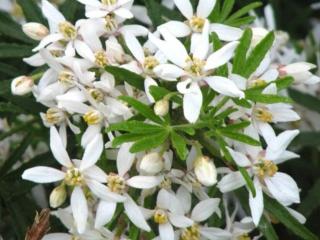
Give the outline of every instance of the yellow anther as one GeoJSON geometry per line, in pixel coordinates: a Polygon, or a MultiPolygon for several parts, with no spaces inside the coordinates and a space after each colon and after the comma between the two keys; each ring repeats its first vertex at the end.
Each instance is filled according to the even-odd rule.
{"type": "Polygon", "coordinates": [[[105,18],[105,27],[107,31],[112,32],[118,28],[118,24],[116,19],[115,18],[113,14],[108,14],[105,18]]]}
{"type": "Polygon", "coordinates": [[[65,119],[65,114],[62,110],[58,108],[53,107],[48,109],[45,115],[45,117],[48,123],[53,124],[58,124],[64,121],[65,119]]]}
{"type": "Polygon", "coordinates": [[[77,36],[77,31],[74,25],[67,21],[64,22],[60,23],[59,22],[58,28],[59,26],[59,31],[63,36],[66,40],[74,40],[77,36]]]}
{"type": "Polygon", "coordinates": [[[244,234],[242,235],[237,237],[237,240],[251,240],[251,238],[248,234],[244,234]]]}
{"type": "Polygon", "coordinates": [[[93,89],[89,89],[89,92],[90,94],[93,98],[94,99],[98,102],[102,102],[104,99],[104,95],[102,91],[98,89],[92,88],[93,89]]]}
{"type": "Polygon", "coordinates": [[[71,168],[67,170],[64,181],[65,181],[66,184],[70,186],[79,186],[83,185],[84,181],[83,177],[79,169],[77,168],[71,168]]]}
{"type": "Polygon", "coordinates": [[[107,180],[107,184],[110,190],[110,191],[121,194],[125,192],[126,187],[125,180],[121,177],[120,176],[115,174],[110,174],[112,175],[109,175],[107,180]]]}
{"type": "Polygon", "coordinates": [[[168,222],[168,218],[166,212],[164,210],[160,209],[159,209],[155,211],[153,218],[155,223],[160,224],[166,224],[168,222]]]}
{"type": "Polygon", "coordinates": [[[117,2],[117,0],[101,0],[102,3],[109,6],[112,5],[116,4],[117,2]]]}
{"type": "Polygon", "coordinates": [[[93,125],[97,124],[101,122],[103,118],[101,113],[98,111],[93,109],[89,111],[83,115],[83,118],[85,122],[89,125],[93,125]]]}
{"type": "Polygon", "coordinates": [[[205,61],[202,60],[195,57],[188,57],[190,58],[186,59],[187,67],[186,66],[185,70],[192,74],[196,76],[201,76],[203,71],[203,67],[205,66],[205,61]]]}
{"type": "Polygon", "coordinates": [[[260,178],[271,177],[272,177],[277,173],[278,169],[277,165],[272,161],[268,160],[261,160],[261,162],[257,164],[257,173],[260,178]]]}
{"type": "Polygon", "coordinates": [[[95,62],[98,66],[102,68],[108,65],[109,61],[108,63],[108,60],[106,52],[102,51],[99,51],[95,53],[95,62]]]}
{"type": "Polygon", "coordinates": [[[202,32],[203,28],[205,24],[205,19],[200,17],[194,16],[188,21],[189,25],[194,32],[202,32]]]}
{"type": "Polygon", "coordinates": [[[69,71],[65,70],[63,71],[61,71],[58,76],[58,80],[63,84],[67,86],[73,86],[75,81],[75,77],[73,73],[69,71]]]}
{"type": "Polygon", "coordinates": [[[153,56],[149,56],[147,57],[146,57],[144,62],[143,67],[147,70],[151,71],[152,70],[158,65],[159,65],[159,61],[153,56]]]}
{"type": "Polygon", "coordinates": [[[254,116],[259,120],[263,122],[272,122],[273,120],[273,116],[272,114],[267,108],[263,107],[259,107],[255,109],[254,110],[254,116]]]}
{"type": "Polygon", "coordinates": [[[184,229],[181,235],[180,240],[200,240],[200,233],[199,226],[195,224],[194,225],[188,228],[184,229]]]}

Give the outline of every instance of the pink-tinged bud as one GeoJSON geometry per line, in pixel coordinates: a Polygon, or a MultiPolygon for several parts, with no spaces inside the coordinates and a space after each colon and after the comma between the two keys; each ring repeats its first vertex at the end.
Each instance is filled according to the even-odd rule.
{"type": "Polygon", "coordinates": [[[11,90],[12,94],[17,95],[23,95],[27,94],[31,92],[34,85],[34,80],[30,77],[25,76],[21,76],[16,78],[11,82],[11,90]]]}
{"type": "Polygon", "coordinates": [[[39,23],[32,22],[24,24],[22,28],[24,33],[29,37],[34,40],[39,41],[40,41],[49,34],[49,31],[47,27],[39,23]]]}

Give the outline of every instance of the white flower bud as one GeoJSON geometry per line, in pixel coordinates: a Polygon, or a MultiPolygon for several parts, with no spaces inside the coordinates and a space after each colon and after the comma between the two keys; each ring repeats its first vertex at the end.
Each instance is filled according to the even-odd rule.
{"type": "Polygon", "coordinates": [[[24,95],[32,91],[32,90],[34,83],[33,79],[30,77],[25,76],[21,76],[16,78],[11,82],[11,92],[15,95],[24,95]]]}
{"type": "Polygon", "coordinates": [[[22,28],[24,33],[29,37],[34,40],[39,41],[40,41],[49,34],[49,31],[47,27],[42,24],[33,22],[28,23],[24,24],[22,28]]]}
{"type": "Polygon", "coordinates": [[[164,116],[168,113],[169,109],[169,101],[165,99],[163,99],[161,100],[156,102],[154,106],[154,111],[156,115],[160,116],[164,116]]]}
{"type": "Polygon", "coordinates": [[[164,162],[162,158],[159,153],[154,152],[146,155],[142,158],[140,165],[140,169],[146,173],[149,174],[153,174],[153,175],[158,173],[162,170],[164,166],[164,162]]]}
{"type": "Polygon", "coordinates": [[[255,28],[252,28],[252,34],[253,32],[252,41],[252,47],[255,47],[258,43],[259,45],[260,41],[270,32],[268,30],[263,28],[258,28],[259,27],[255,28]]]}
{"type": "Polygon", "coordinates": [[[51,192],[49,200],[50,204],[50,205],[52,208],[56,208],[62,205],[65,201],[67,197],[67,192],[65,186],[62,184],[57,187],[51,192]]]}
{"type": "Polygon", "coordinates": [[[201,156],[195,160],[194,167],[194,171],[198,181],[205,186],[210,187],[208,186],[212,186],[217,183],[217,173],[216,168],[212,160],[205,156],[201,156]]]}

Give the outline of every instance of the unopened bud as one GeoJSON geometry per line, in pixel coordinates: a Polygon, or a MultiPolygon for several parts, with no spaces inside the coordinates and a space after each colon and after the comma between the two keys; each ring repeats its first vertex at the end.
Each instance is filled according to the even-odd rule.
{"type": "Polygon", "coordinates": [[[194,171],[198,181],[205,186],[210,187],[208,186],[212,186],[217,183],[217,173],[216,168],[213,162],[210,158],[205,156],[201,156],[195,160],[194,167],[194,171]]]}
{"type": "Polygon", "coordinates": [[[163,99],[161,100],[156,102],[154,106],[154,111],[156,115],[160,116],[164,116],[168,113],[169,109],[169,101],[165,99],[163,99]]]}
{"type": "Polygon", "coordinates": [[[60,185],[53,190],[50,195],[50,205],[52,208],[56,208],[62,205],[65,201],[67,197],[67,192],[64,184],[60,185]]]}
{"type": "Polygon", "coordinates": [[[47,27],[42,24],[33,22],[28,23],[24,24],[22,28],[24,33],[29,37],[34,40],[39,41],[40,41],[49,34],[49,31],[47,27]]]}
{"type": "Polygon", "coordinates": [[[162,158],[159,153],[154,152],[146,155],[142,158],[140,165],[140,169],[146,173],[151,174],[156,174],[163,170],[164,164],[164,162],[162,158]]]}
{"type": "Polygon", "coordinates": [[[17,95],[24,95],[31,92],[34,84],[34,80],[30,77],[25,76],[21,76],[16,78],[11,82],[11,90],[12,94],[17,95]]]}

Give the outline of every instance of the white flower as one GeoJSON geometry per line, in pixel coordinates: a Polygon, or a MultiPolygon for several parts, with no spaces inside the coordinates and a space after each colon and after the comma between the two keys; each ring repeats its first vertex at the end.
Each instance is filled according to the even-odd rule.
{"type": "Polygon", "coordinates": [[[205,186],[209,187],[212,186],[217,183],[217,173],[216,168],[212,160],[209,158],[205,156],[199,156],[194,162],[194,171],[197,178],[199,182],[205,186]]]}
{"type": "Polygon", "coordinates": [[[214,69],[227,63],[233,56],[234,50],[238,46],[238,42],[231,42],[215,52],[211,54],[210,53],[208,30],[208,26],[206,23],[205,29],[196,43],[192,38],[190,56],[188,53],[183,44],[179,41],[169,32],[164,27],[160,31],[165,40],[161,40],[150,33],[149,38],[159,49],[173,64],[161,64],[154,68],[154,72],[161,78],[168,81],[176,81],[181,78],[181,80],[177,85],[178,91],[184,95],[183,103],[184,115],[189,122],[195,122],[199,117],[203,99],[200,87],[201,84],[207,84],[214,90],[221,94],[233,97],[242,98],[244,97],[244,93],[236,86],[236,84],[227,78],[219,76],[210,76],[214,69]]]}
{"type": "MultiPolygon", "coordinates": [[[[195,13],[191,3],[189,0],[174,0],[175,4],[182,14],[187,20],[186,22],[174,21],[170,21],[160,26],[159,29],[164,27],[168,29],[174,36],[179,37],[185,37],[193,33],[193,40],[199,37],[199,33],[201,33],[204,29],[205,23],[208,22],[208,18],[215,6],[217,0],[200,0],[197,9],[195,13]]],[[[215,32],[221,40],[228,41],[234,41],[239,39],[242,34],[242,30],[238,28],[232,27],[222,24],[214,23],[210,25],[210,32],[215,32]]]]}
{"type": "Polygon", "coordinates": [[[320,82],[320,77],[316,76],[309,71],[317,67],[316,65],[305,62],[296,62],[298,63],[294,63],[281,67],[279,70],[282,75],[286,75],[294,77],[295,81],[295,84],[308,84],[312,85],[320,82]]]}
{"type": "Polygon", "coordinates": [[[82,160],[71,160],[66,152],[65,147],[55,127],[51,127],[50,132],[50,147],[55,158],[64,168],[62,171],[49,167],[35,167],[25,171],[22,176],[23,179],[39,183],[49,183],[62,181],[67,185],[74,188],[71,195],[71,206],[74,219],[79,233],[85,233],[88,215],[88,209],[87,202],[83,188],[88,186],[90,189],[91,185],[87,185],[88,181],[106,182],[107,178],[106,174],[99,168],[94,165],[99,159],[103,149],[102,135],[98,134],[86,147],[82,160]]]}
{"type": "MultiPolygon", "coordinates": [[[[246,155],[240,152],[235,151],[228,147],[228,149],[235,162],[241,167],[249,168],[250,173],[254,176],[253,180],[256,192],[255,198],[250,191],[249,196],[249,203],[254,223],[257,225],[261,217],[263,210],[263,192],[266,188],[268,193],[282,204],[286,206],[300,202],[299,190],[295,181],[287,174],[279,172],[277,165],[287,160],[298,157],[297,155],[291,152],[286,150],[287,147],[294,138],[300,132],[297,130],[288,130],[267,140],[268,145],[265,151],[260,151],[255,154],[251,152],[247,152],[246,155]]],[[[224,192],[233,190],[241,186],[246,185],[242,178],[238,183],[236,179],[241,179],[238,173],[229,173],[221,179],[221,181],[218,185],[220,191],[224,192]]]]}
{"type": "Polygon", "coordinates": [[[11,90],[12,94],[17,95],[24,95],[29,93],[32,91],[34,84],[34,80],[30,77],[25,76],[21,76],[16,78],[11,82],[11,90]]]}
{"type": "Polygon", "coordinates": [[[145,172],[145,173],[153,175],[158,173],[162,171],[164,167],[164,160],[162,156],[157,152],[153,152],[153,153],[146,154],[142,159],[140,163],[140,167],[141,171],[145,172]]]}

